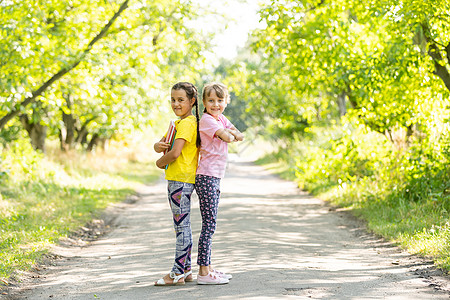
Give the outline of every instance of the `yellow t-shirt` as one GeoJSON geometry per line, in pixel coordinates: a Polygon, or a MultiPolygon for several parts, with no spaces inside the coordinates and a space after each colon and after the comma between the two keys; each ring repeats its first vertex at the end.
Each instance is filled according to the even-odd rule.
{"type": "Polygon", "coordinates": [[[184,139],[185,143],[179,157],[169,165],[165,172],[165,178],[168,180],[190,183],[195,183],[195,178],[198,161],[199,152],[196,145],[197,133],[197,122],[195,117],[192,115],[182,119],[175,121],[176,133],[175,139],[184,139]]]}

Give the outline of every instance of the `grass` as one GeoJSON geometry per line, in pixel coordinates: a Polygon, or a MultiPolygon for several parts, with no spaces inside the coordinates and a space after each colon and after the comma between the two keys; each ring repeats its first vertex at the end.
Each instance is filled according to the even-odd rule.
{"type": "Polygon", "coordinates": [[[256,160],[255,159],[255,163],[260,165],[264,165],[265,168],[281,178],[286,180],[290,180],[294,181],[296,179],[295,172],[289,164],[286,164],[283,158],[278,157],[277,158],[275,154],[271,156],[264,156],[256,160]]]}
{"type": "Polygon", "coordinates": [[[0,191],[0,270],[1,285],[13,279],[20,279],[20,273],[29,270],[48,252],[51,246],[100,214],[109,204],[122,201],[129,195],[133,193],[138,185],[155,181],[162,174],[154,165],[152,157],[147,150],[141,151],[118,145],[105,152],[91,154],[78,152],[62,152],[51,146],[45,156],[34,152],[26,143],[18,143],[8,149],[3,150],[0,165],[1,176],[0,191]],[[17,156],[17,151],[23,155],[17,156]]]}
{"type": "MultiPolygon", "coordinates": [[[[308,144],[312,147],[305,147],[305,143],[297,145],[296,149],[280,150],[263,157],[256,161],[284,178],[297,181],[300,187],[337,206],[351,210],[353,214],[365,220],[369,230],[390,240],[412,253],[433,259],[436,266],[450,273],[450,201],[448,165],[446,159],[430,161],[431,170],[437,170],[436,172],[416,170],[409,164],[412,159],[399,156],[399,152],[392,151],[379,144],[374,146],[368,136],[358,136],[354,133],[354,138],[364,140],[360,145],[353,144],[353,148],[321,147],[318,143],[308,144]],[[346,153],[351,159],[348,159],[340,153],[346,153]],[[351,161],[355,162],[353,167],[351,161]]],[[[425,168],[426,163],[421,163],[420,167],[425,168]]],[[[409,153],[416,151],[410,147],[409,153]]]]}
{"type": "Polygon", "coordinates": [[[438,267],[450,272],[450,228],[449,223],[450,197],[444,195],[438,199],[431,197],[424,198],[417,201],[406,200],[402,195],[392,190],[389,184],[373,180],[367,180],[363,182],[359,182],[345,188],[333,188],[320,196],[336,205],[352,209],[354,214],[366,220],[370,230],[395,242],[413,254],[419,254],[433,259],[438,267]]]}

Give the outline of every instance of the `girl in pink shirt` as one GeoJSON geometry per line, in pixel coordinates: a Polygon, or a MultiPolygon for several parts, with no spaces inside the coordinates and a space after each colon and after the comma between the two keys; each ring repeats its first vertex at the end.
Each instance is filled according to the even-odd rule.
{"type": "Polygon", "coordinates": [[[196,174],[195,184],[195,188],[198,195],[202,219],[202,228],[198,245],[198,257],[197,262],[199,266],[199,272],[197,278],[197,284],[223,284],[228,283],[232,276],[213,269],[211,265],[211,245],[212,237],[215,231],[219,200],[220,196],[220,180],[224,175],[227,161],[228,151],[228,143],[243,140],[243,134],[237,130],[229,120],[222,114],[227,105],[229,97],[228,91],[225,85],[218,83],[209,83],[203,89],[203,102],[205,110],[199,124],[199,130],[202,143],[200,149],[200,159],[196,174]]]}

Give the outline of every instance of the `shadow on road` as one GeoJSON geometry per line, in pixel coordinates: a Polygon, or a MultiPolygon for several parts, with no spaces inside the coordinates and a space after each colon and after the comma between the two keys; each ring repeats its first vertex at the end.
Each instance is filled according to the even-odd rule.
{"type": "MultiPolygon", "coordinates": [[[[218,225],[213,244],[213,264],[222,270],[232,273],[234,277],[228,285],[218,286],[199,286],[192,282],[180,287],[154,287],[152,283],[170,270],[174,253],[174,233],[167,201],[165,183],[145,188],[140,193],[142,199],[125,210],[116,221],[116,229],[87,248],[56,248],[56,252],[63,257],[55,266],[50,266],[46,275],[22,295],[27,299],[171,299],[179,298],[192,299],[278,299],[282,298],[313,299],[448,299],[448,291],[441,290],[429,279],[421,278],[416,271],[430,268],[429,263],[402,252],[388,243],[365,232],[358,222],[342,213],[332,211],[321,201],[298,190],[294,183],[277,178],[249,162],[235,162],[230,164],[227,177],[223,181],[218,225]]],[[[197,197],[193,196],[192,219],[195,246],[201,228],[197,197]]],[[[196,271],[196,245],[193,252],[194,274],[196,271]]]]}

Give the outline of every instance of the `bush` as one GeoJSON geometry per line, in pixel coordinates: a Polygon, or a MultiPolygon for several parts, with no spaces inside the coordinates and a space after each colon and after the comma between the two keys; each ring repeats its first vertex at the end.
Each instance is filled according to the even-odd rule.
{"type": "Polygon", "coordinates": [[[142,155],[147,161],[139,159],[137,150],[122,146],[118,149],[112,149],[107,153],[90,154],[77,152],[60,152],[57,147],[49,147],[49,153],[45,156],[41,153],[34,151],[26,140],[20,140],[11,144],[0,152],[0,168],[1,172],[0,191],[0,262],[0,284],[10,277],[30,268],[47,252],[49,248],[61,238],[66,236],[99,215],[101,211],[111,203],[122,201],[127,195],[132,194],[139,184],[152,182],[159,177],[160,173],[149,159],[150,155],[142,155]]]}
{"type": "Polygon", "coordinates": [[[289,165],[295,160],[295,167],[291,171],[295,173],[299,186],[339,206],[352,209],[355,215],[363,218],[367,221],[369,229],[398,243],[413,253],[418,253],[434,258],[438,265],[450,271],[449,239],[450,205],[450,158],[449,138],[443,134],[436,140],[427,139],[422,137],[413,139],[408,143],[393,143],[379,133],[369,132],[363,127],[353,127],[347,124],[342,126],[314,127],[308,129],[308,136],[275,154],[277,159],[286,161],[285,165],[289,165]]]}

